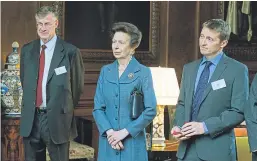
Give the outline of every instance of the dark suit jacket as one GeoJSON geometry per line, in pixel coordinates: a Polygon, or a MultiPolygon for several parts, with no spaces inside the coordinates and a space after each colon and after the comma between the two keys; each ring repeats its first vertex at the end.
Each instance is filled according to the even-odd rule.
{"type": "MultiPolygon", "coordinates": [[[[208,134],[197,136],[195,138],[196,150],[199,157],[204,160],[213,161],[231,161],[235,156],[235,143],[234,145],[235,138],[233,128],[244,120],[243,111],[244,104],[248,96],[248,91],[249,87],[248,82],[248,70],[246,66],[235,60],[228,57],[224,54],[216,68],[210,80],[204,93],[197,119],[197,122],[205,122],[208,130],[208,134]],[[212,89],[211,83],[221,79],[225,79],[226,87],[215,90],[212,89]]],[[[195,83],[197,73],[201,60],[197,60],[184,66],[181,85],[180,93],[176,110],[174,125],[183,126],[184,122],[189,122],[191,116],[191,112],[195,83]]],[[[180,143],[177,155],[178,158],[183,159],[186,154],[186,149],[188,145],[188,140],[180,143]]]]}
{"type": "MultiPolygon", "coordinates": [[[[50,135],[54,143],[59,144],[66,142],[71,139],[75,138],[77,134],[76,126],[74,118],[74,108],[77,105],[84,86],[84,72],[83,61],[79,49],[72,45],[58,38],[57,39],[51,63],[47,80],[46,91],[47,116],[50,135]],[[64,66],[68,72],[56,76],[56,74],[54,69],[64,66]]],[[[23,89],[23,94],[20,131],[21,136],[26,137],[30,135],[32,129],[35,111],[36,91],[38,74],[40,50],[40,40],[38,39],[23,46],[21,51],[20,72],[20,76],[23,89]]]]}
{"type": "Polygon", "coordinates": [[[246,105],[245,110],[245,116],[246,124],[248,135],[248,139],[250,147],[250,149],[252,152],[257,150],[257,74],[256,74],[253,80],[251,85],[249,98],[246,105]]]}

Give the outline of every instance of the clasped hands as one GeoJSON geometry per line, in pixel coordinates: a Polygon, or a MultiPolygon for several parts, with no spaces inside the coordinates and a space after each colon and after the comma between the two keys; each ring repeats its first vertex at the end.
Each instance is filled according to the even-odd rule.
{"type": "Polygon", "coordinates": [[[204,134],[204,126],[202,122],[189,122],[185,123],[182,127],[176,126],[172,127],[171,133],[173,136],[175,138],[179,140],[186,140],[192,137],[193,136],[197,135],[201,135],[204,134]]]}
{"type": "Polygon", "coordinates": [[[114,129],[110,129],[105,133],[107,134],[107,138],[109,143],[113,149],[120,150],[124,149],[123,143],[121,141],[128,136],[129,133],[128,132],[126,129],[124,129],[117,131],[112,130],[114,129]]]}

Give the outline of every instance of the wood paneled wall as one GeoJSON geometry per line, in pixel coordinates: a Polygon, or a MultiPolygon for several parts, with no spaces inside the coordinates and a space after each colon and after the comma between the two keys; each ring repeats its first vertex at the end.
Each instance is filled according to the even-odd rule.
{"type": "MultiPolygon", "coordinates": [[[[201,24],[209,18],[215,18],[224,16],[220,8],[224,7],[218,2],[175,2],[172,1],[168,2],[159,2],[159,23],[159,29],[160,33],[158,53],[158,61],[147,60],[146,64],[150,66],[155,66],[174,67],[176,70],[179,81],[180,81],[183,65],[200,57],[198,46],[198,40],[201,24]]],[[[11,52],[11,43],[16,40],[21,46],[26,43],[37,38],[35,21],[34,16],[36,10],[39,6],[46,5],[51,5],[55,4],[61,6],[61,15],[60,32],[61,36],[65,35],[64,30],[65,26],[64,25],[65,2],[41,2],[1,2],[2,16],[2,23],[1,34],[2,44],[1,57],[11,52]]],[[[94,92],[96,83],[101,66],[112,61],[112,59],[107,55],[108,60],[104,60],[105,58],[100,59],[100,57],[94,56],[86,51],[82,51],[83,57],[85,64],[85,88],[84,93],[81,99],[79,108],[83,110],[76,113],[76,114],[85,116],[91,114],[92,109],[94,92]]]]}
{"type": "Polygon", "coordinates": [[[37,38],[36,29],[36,24],[34,16],[37,8],[38,6],[38,2],[18,2],[4,1],[6,2],[1,2],[1,54],[1,65],[2,63],[1,69],[3,69],[4,61],[5,57],[12,51],[12,47],[11,46],[12,42],[17,41],[21,47],[25,44],[37,38]]]}
{"type": "Polygon", "coordinates": [[[198,51],[197,42],[198,36],[198,32],[195,32],[198,27],[199,21],[198,14],[197,16],[198,10],[198,6],[199,2],[189,1],[191,2],[183,2],[169,1],[169,10],[167,11],[169,15],[168,26],[169,31],[168,34],[167,47],[168,45],[168,67],[174,67],[179,81],[180,82],[182,71],[183,65],[191,61],[196,59],[198,51]]]}
{"type": "MultiPolygon", "coordinates": [[[[211,18],[224,18],[224,3],[221,1],[217,2],[213,1],[205,2],[192,1],[188,2],[170,1],[165,1],[161,2],[158,2],[158,15],[154,14],[155,18],[159,18],[158,32],[159,39],[157,51],[158,55],[158,59],[149,59],[151,57],[142,55],[146,65],[150,66],[175,67],[179,83],[180,82],[183,65],[191,61],[198,59],[201,55],[199,52],[198,43],[198,39],[201,28],[201,24],[205,21],[211,18]]],[[[37,1],[23,2],[15,1],[17,2],[1,2],[1,12],[2,16],[1,33],[1,44],[2,48],[1,51],[2,65],[4,56],[11,52],[11,43],[14,41],[18,41],[21,46],[26,43],[37,38],[36,31],[36,25],[34,17],[35,12],[38,7],[46,4],[51,5],[54,3],[56,7],[61,7],[60,11],[61,15],[60,32],[61,36],[65,36],[64,29],[65,2],[42,2],[37,1]]],[[[101,56],[82,50],[83,59],[85,64],[85,88],[78,107],[75,112],[75,116],[80,116],[94,121],[92,117],[93,99],[95,92],[96,84],[101,67],[114,59],[107,54],[101,56]]],[[[250,73],[254,74],[257,70],[256,61],[257,63],[256,52],[256,47],[249,48],[247,47],[239,49],[235,47],[231,46],[226,49],[231,56],[246,63],[250,69],[250,73]],[[241,55],[235,54],[233,53],[241,53],[241,55]]],[[[95,124],[93,126],[93,147],[97,150],[97,141],[98,133],[95,124]]]]}

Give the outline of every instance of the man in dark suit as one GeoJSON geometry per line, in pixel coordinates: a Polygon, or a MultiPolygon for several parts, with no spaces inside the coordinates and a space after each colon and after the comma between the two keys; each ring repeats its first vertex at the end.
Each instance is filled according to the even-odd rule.
{"type": "Polygon", "coordinates": [[[250,92],[248,101],[247,102],[245,109],[245,118],[248,135],[248,142],[249,140],[250,149],[252,153],[252,161],[256,161],[257,159],[257,74],[256,74],[251,84],[250,92]]]}
{"type": "Polygon", "coordinates": [[[20,76],[23,89],[23,96],[21,118],[20,133],[24,140],[25,154],[25,161],[36,161],[36,152],[44,150],[47,146],[49,152],[51,161],[69,161],[69,140],[74,138],[77,136],[77,132],[74,117],[74,108],[78,103],[81,94],[83,90],[84,80],[84,70],[83,63],[79,49],[57,37],[55,31],[58,25],[58,17],[52,7],[44,6],[39,9],[35,15],[37,26],[37,32],[40,39],[35,40],[23,46],[21,53],[21,59],[20,76]]]}
{"type": "Polygon", "coordinates": [[[212,19],[204,23],[199,39],[200,52],[204,56],[200,59],[185,65],[183,71],[180,93],[176,110],[174,125],[171,131],[174,137],[180,140],[180,144],[178,149],[177,156],[179,161],[235,161],[236,157],[235,146],[235,137],[233,128],[242,122],[244,118],[244,104],[248,96],[248,70],[245,65],[227,56],[223,52],[223,48],[227,45],[231,31],[229,25],[224,21],[220,19],[212,19]]]}

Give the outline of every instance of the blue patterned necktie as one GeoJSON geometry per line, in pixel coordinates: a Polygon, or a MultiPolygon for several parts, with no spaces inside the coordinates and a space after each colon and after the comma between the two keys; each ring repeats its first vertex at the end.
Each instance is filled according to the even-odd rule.
{"type": "Polygon", "coordinates": [[[200,104],[202,101],[203,94],[207,86],[209,78],[210,73],[210,69],[209,68],[212,64],[212,62],[208,61],[204,62],[206,63],[205,67],[201,75],[197,86],[196,91],[193,98],[192,110],[191,117],[191,121],[196,121],[200,106],[200,104]]]}

